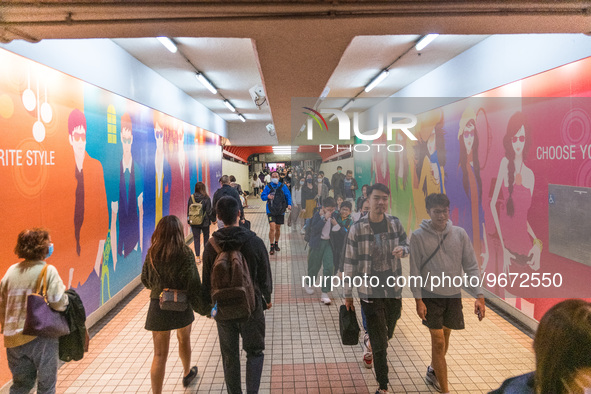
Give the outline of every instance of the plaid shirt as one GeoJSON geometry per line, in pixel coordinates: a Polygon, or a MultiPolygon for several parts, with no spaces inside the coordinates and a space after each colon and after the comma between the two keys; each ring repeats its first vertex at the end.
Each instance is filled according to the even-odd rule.
{"type": "MultiPolygon", "coordinates": [[[[373,252],[376,248],[373,231],[369,222],[369,215],[362,218],[352,226],[346,240],[344,266],[344,275],[352,278],[366,274],[372,276],[372,258],[373,252]]],[[[390,215],[385,215],[388,232],[384,242],[389,242],[385,249],[393,251],[396,246],[403,246],[405,255],[409,254],[409,243],[405,232],[398,218],[390,215]]],[[[400,276],[402,272],[401,264],[401,260],[390,253],[386,257],[388,260],[387,265],[392,271],[394,276],[400,276]]],[[[364,281],[363,285],[357,289],[361,298],[366,300],[372,298],[372,287],[368,285],[364,281]]],[[[346,280],[345,291],[345,297],[352,298],[352,288],[346,280]]],[[[402,289],[398,287],[394,287],[394,297],[400,297],[402,289]]]]}

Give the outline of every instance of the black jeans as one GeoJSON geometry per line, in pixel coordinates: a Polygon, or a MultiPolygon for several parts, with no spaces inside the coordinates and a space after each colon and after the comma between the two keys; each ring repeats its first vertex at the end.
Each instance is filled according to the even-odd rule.
{"type": "Polygon", "coordinates": [[[191,226],[192,234],[193,232],[194,240],[195,256],[198,257],[200,256],[200,236],[203,231],[204,244],[204,246],[207,242],[210,236],[210,230],[209,226],[200,227],[198,226],[191,226]]]}
{"type": "Polygon", "coordinates": [[[393,298],[384,298],[380,299],[372,299],[372,304],[361,300],[361,305],[366,317],[367,327],[373,355],[376,377],[380,389],[388,389],[388,371],[387,356],[388,340],[393,337],[394,332],[397,321],[401,316],[402,300],[393,298]]]}
{"type": "Polygon", "coordinates": [[[246,372],[246,383],[247,393],[258,393],[263,366],[265,342],[265,317],[260,302],[257,308],[246,322],[238,322],[234,320],[222,321],[217,322],[218,332],[224,370],[224,375],[228,393],[233,394],[242,393],[241,384],[240,357],[239,344],[239,335],[242,336],[243,348],[247,355],[246,372]]]}

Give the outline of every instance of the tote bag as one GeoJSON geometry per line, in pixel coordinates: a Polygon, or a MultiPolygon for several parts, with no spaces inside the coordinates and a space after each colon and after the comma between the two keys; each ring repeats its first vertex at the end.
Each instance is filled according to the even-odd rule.
{"type": "Polygon", "coordinates": [[[37,280],[35,293],[28,295],[27,300],[27,306],[26,317],[23,334],[28,335],[53,338],[58,338],[70,333],[69,325],[65,317],[61,313],[54,310],[50,307],[47,298],[47,263],[43,268],[37,280]],[[41,292],[41,282],[43,282],[43,288],[41,292]]]}

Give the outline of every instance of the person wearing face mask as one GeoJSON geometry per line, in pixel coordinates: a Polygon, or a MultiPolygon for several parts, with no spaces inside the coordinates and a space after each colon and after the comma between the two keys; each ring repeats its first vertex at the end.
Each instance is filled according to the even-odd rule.
{"type": "Polygon", "coordinates": [[[280,250],[278,243],[280,235],[280,227],[284,222],[284,216],[287,209],[291,209],[292,203],[291,194],[288,188],[285,184],[279,182],[279,175],[276,171],[271,174],[271,183],[266,186],[261,196],[262,201],[267,201],[266,210],[270,227],[269,235],[270,245],[270,250],[269,254],[272,255],[280,250]]]}
{"type": "Polygon", "coordinates": [[[288,171],[286,177],[284,178],[284,182],[288,188],[291,188],[292,182],[292,176],[291,171],[288,171]]]}
{"type": "MultiPolygon", "coordinates": [[[[317,187],[314,183],[313,178],[311,172],[306,175],[305,183],[302,187],[301,196],[301,204],[302,209],[300,213],[300,217],[307,223],[312,217],[314,213],[314,210],[317,206],[316,196],[317,194],[317,187]]],[[[305,225],[301,229],[301,234],[304,234],[305,230],[305,225]]]]}
{"type": "Polygon", "coordinates": [[[10,267],[0,282],[0,319],[9,368],[12,374],[13,380],[10,392],[27,393],[31,391],[37,382],[37,393],[55,393],[57,380],[58,358],[58,338],[52,338],[37,336],[32,336],[23,334],[27,312],[27,295],[35,291],[39,276],[45,272],[47,284],[46,296],[50,307],[57,311],[65,311],[69,301],[64,284],[56,268],[44,261],[53,253],[53,244],[48,231],[38,228],[23,230],[18,236],[14,251],[22,261],[10,267]]]}
{"type": "Polygon", "coordinates": [[[301,200],[302,188],[305,183],[305,179],[299,179],[295,178],[291,188],[292,199],[292,203],[293,203],[291,212],[289,216],[288,222],[288,226],[292,227],[292,231],[297,229],[297,222],[301,209],[301,200]]]}
{"type": "Polygon", "coordinates": [[[319,202],[319,205],[323,206],[323,202],[326,197],[328,197],[328,194],[329,190],[325,183],[324,184],[323,177],[319,175],[318,175],[316,179],[317,179],[317,198],[319,202]]]}

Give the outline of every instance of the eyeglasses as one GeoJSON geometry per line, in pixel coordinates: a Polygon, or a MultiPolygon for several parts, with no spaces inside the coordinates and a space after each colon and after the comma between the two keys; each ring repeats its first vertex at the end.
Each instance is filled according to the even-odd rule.
{"type": "Polygon", "coordinates": [[[465,131],[463,132],[464,138],[467,138],[474,137],[474,131],[472,130],[470,131],[465,131]]]}
{"type": "Polygon", "coordinates": [[[518,137],[516,136],[512,137],[512,142],[515,143],[519,140],[520,142],[524,142],[525,140],[525,135],[524,137],[523,135],[518,137]]]}
{"type": "Polygon", "coordinates": [[[442,210],[438,209],[434,209],[433,208],[432,213],[437,216],[442,215],[448,215],[449,213],[449,209],[444,209],[442,210]]]}
{"type": "Polygon", "coordinates": [[[86,133],[73,133],[72,135],[73,139],[77,142],[81,141],[84,142],[86,141],[86,133]]]}
{"type": "Polygon", "coordinates": [[[123,143],[127,144],[131,144],[132,141],[132,137],[127,138],[123,137],[122,140],[123,143]]]}

